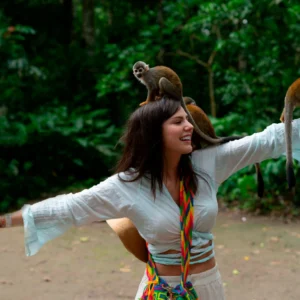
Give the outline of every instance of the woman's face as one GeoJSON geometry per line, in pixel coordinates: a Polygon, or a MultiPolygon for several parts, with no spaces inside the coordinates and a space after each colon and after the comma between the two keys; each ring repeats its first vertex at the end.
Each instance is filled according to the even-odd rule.
{"type": "Polygon", "coordinates": [[[193,149],[191,140],[193,131],[193,125],[188,121],[186,113],[182,107],[180,107],[177,112],[163,123],[162,128],[163,141],[164,149],[167,153],[171,153],[186,154],[191,153],[193,149]]]}

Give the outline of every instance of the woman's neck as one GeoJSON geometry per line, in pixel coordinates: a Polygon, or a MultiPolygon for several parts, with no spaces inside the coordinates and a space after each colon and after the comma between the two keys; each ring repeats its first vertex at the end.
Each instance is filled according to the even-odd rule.
{"type": "Polygon", "coordinates": [[[166,154],[164,162],[164,168],[163,181],[170,181],[177,180],[179,176],[178,168],[181,156],[173,156],[173,157],[169,155],[167,156],[166,154]]]}

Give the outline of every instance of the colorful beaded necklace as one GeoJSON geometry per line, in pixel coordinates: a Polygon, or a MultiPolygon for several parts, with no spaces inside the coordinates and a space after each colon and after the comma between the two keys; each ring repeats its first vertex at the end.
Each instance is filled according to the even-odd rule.
{"type": "Polygon", "coordinates": [[[148,279],[148,283],[144,290],[141,300],[154,300],[158,299],[162,300],[166,299],[187,300],[199,300],[196,292],[193,287],[191,281],[187,282],[188,271],[190,259],[190,251],[192,243],[192,235],[194,211],[193,204],[193,199],[194,195],[192,191],[187,190],[188,180],[184,183],[182,179],[180,182],[180,219],[181,241],[181,282],[175,287],[171,287],[164,279],[159,277],[155,264],[149,251],[148,252],[148,262],[146,268],[146,272],[148,279]]]}

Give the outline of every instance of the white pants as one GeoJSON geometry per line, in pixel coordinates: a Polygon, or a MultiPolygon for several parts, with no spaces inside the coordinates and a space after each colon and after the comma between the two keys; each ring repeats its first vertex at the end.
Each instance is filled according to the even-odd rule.
{"type": "MultiPolygon", "coordinates": [[[[202,300],[225,300],[223,285],[220,273],[217,264],[215,267],[207,271],[201,273],[189,275],[186,281],[191,281],[198,296],[202,300]]],[[[138,300],[142,296],[143,292],[148,280],[146,273],[145,273],[141,281],[136,295],[135,300],[138,300]]],[[[169,285],[174,287],[180,283],[180,276],[161,276],[169,285]]]]}

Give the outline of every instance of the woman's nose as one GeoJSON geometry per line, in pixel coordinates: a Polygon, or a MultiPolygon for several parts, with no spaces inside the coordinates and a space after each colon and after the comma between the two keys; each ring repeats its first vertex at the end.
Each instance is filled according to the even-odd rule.
{"type": "Polygon", "coordinates": [[[193,130],[194,126],[187,120],[186,122],[187,122],[185,129],[189,131],[192,130],[193,130]]]}

